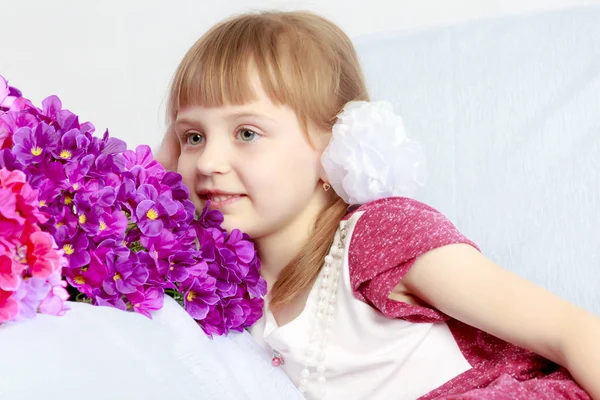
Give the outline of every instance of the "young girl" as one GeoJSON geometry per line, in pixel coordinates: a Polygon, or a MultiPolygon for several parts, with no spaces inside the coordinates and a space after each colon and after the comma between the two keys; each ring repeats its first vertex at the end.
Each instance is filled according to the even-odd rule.
{"type": "MultiPolygon", "coordinates": [[[[283,368],[308,399],[583,399],[600,397],[600,320],[492,263],[438,211],[401,194],[409,193],[376,186],[391,180],[384,164],[379,182],[362,181],[361,171],[374,167],[369,151],[378,144],[394,147],[403,139],[384,105],[370,104],[359,62],[351,41],[339,28],[319,16],[297,12],[272,12],[245,15],[217,24],[188,51],[174,76],[168,109],[169,129],[157,157],[169,168],[181,173],[199,210],[210,200],[210,206],[224,212],[226,229],[238,228],[250,234],[257,246],[269,292],[264,317],[250,330],[254,338],[273,356],[273,365],[283,368]],[[370,123],[390,128],[379,137],[370,132],[370,123]],[[352,172],[340,179],[339,169],[352,172]]],[[[397,176],[413,176],[415,171],[394,171],[397,176]]],[[[393,153],[402,162],[402,154],[414,156],[414,152],[393,153]]]]}

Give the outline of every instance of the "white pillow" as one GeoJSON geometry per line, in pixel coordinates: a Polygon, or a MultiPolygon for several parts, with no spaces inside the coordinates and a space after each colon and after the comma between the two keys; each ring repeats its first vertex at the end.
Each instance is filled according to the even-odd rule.
{"type": "Polygon", "coordinates": [[[256,344],[248,333],[233,333],[226,337],[208,338],[182,308],[170,297],[166,297],[163,309],[155,313],[152,320],[140,315],[106,307],[98,307],[80,303],[68,303],[72,309],[63,317],[40,315],[33,319],[0,326],[0,399],[51,399],[72,400],[165,399],[189,400],[212,399],[299,399],[303,398],[280,368],[272,367],[268,355],[256,344]]]}

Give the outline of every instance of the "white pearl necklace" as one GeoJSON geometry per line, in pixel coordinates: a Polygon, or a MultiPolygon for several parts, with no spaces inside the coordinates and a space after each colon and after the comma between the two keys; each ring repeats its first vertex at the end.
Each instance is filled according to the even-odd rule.
{"type": "Polygon", "coordinates": [[[336,309],[338,283],[343,264],[344,244],[346,236],[346,222],[342,221],[338,239],[336,232],[336,242],[332,246],[329,253],[325,258],[322,270],[315,317],[305,354],[305,362],[300,374],[298,389],[304,394],[308,391],[309,384],[315,380],[319,385],[318,392],[320,396],[324,396],[326,380],[325,374],[326,368],[325,363],[327,355],[327,342],[331,333],[331,327],[336,309]],[[316,370],[312,372],[308,365],[311,359],[316,366],[316,370]]]}

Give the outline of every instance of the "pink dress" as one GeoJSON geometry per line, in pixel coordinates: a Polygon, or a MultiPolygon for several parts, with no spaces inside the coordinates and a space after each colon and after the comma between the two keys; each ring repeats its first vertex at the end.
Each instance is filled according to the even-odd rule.
{"type": "MultiPolygon", "coordinates": [[[[474,244],[460,233],[447,218],[431,207],[407,198],[387,198],[367,204],[348,214],[342,223],[347,225],[348,236],[345,240],[342,271],[337,296],[337,307],[326,359],[326,392],[309,391],[306,398],[334,400],[367,399],[371,400],[404,399],[436,400],[443,399],[530,400],[591,399],[563,368],[528,351],[510,344],[447,316],[432,307],[413,305],[389,299],[388,295],[409,270],[417,257],[435,248],[456,243],[474,244]]],[[[279,328],[269,310],[251,330],[252,335],[269,352],[273,351],[284,360],[283,369],[298,386],[301,369],[308,367],[312,373],[320,366],[305,358],[301,350],[308,342],[310,327],[316,323],[311,311],[319,297],[318,290],[320,276],[309,296],[305,309],[296,319],[279,328]]]]}
{"type": "Polygon", "coordinates": [[[541,357],[447,316],[435,309],[412,305],[388,299],[388,295],[411,267],[417,257],[432,249],[455,243],[467,243],[477,247],[459,232],[444,216],[434,209],[416,201],[403,198],[389,198],[365,205],[360,210],[366,211],[358,221],[350,248],[349,262],[351,282],[356,297],[372,305],[389,318],[397,318],[416,323],[437,322],[446,322],[462,353],[472,368],[420,398],[424,400],[437,399],[562,399],[589,399],[588,395],[572,379],[568,371],[541,357]]]}

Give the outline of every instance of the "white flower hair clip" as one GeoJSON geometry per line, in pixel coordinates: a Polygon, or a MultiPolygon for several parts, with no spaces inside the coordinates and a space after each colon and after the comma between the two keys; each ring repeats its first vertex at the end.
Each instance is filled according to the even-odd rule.
{"type": "Polygon", "coordinates": [[[347,204],[354,205],[364,204],[382,198],[399,196],[404,197],[413,197],[419,188],[425,185],[427,178],[426,162],[420,144],[408,139],[402,118],[394,112],[392,105],[387,102],[352,101],[346,104],[333,128],[331,139],[322,156],[321,161],[331,185],[335,191],[347,204]]]}

